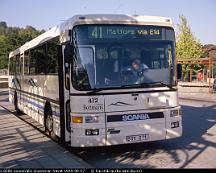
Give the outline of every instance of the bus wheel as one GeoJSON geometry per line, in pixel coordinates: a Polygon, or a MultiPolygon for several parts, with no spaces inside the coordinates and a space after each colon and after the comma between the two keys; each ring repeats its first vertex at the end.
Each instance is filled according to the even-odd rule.
{"type": "Polygon", "coordinates": [[[48,132],[48,134],[51,138],[56,139],[56,135],[55,135],[53,127],[53,123],[54,123],[52,115],[52,111],[49,105],[48,107],[45,111],[45,132],[48,132]]]}
{"type": "Polygon", "coordinates": [[[21,112],[18,107],[18,101],[17,96],[17,92],[15,92],[14,95],[14,105],[16,113],[20,114],[21,112]]]}
{"type": "Polygon", "coordinates": [[[14,105],[16,112],[18,108],[17,103],[17,93],[15,91],[14,98],[14,105]]]}
{"type": "Polygon", "coordinates": [[[51,134],[53,131],[53,123],[52,112],[50,108],[47,108],[45,116],[45,129],[49,134],[50,137],[51,135],[51,134]]]}

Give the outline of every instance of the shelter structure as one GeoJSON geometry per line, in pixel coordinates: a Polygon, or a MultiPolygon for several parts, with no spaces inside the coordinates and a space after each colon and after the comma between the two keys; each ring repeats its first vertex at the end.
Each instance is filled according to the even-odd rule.
{"type": "Polygon", "coordinates": [[[214,76],[214,65],[216,65],[216,57],[207,57],[205,58],[189,59],[179,59],[177,60],[177,64],[185,65],[189,65],[190,70],[189,75],[189,82],[192,82],[192,77],[193,67],[196,65],[204,65],[206,67],[207,71],[206,75],[206,79],[210,79],[208,80],[207,80],[209,88],[212,86],[213,81],[209,80],[215,78],[216,78],[216,76],[214,76]]]}

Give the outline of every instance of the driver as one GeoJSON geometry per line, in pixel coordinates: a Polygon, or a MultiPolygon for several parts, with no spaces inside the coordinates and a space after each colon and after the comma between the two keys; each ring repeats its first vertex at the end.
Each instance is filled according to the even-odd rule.
{"type": "Polygon", "coordinates": [[[145,72],[148,68],[148,66],[142,63],[141,63],[140,59],[136,58],[132,61],[131,68],[130,66],[129,71],[131,71],[133,75],[133,82],[136,84],[141,83],[144,79],[144,70],[145,72]]]}

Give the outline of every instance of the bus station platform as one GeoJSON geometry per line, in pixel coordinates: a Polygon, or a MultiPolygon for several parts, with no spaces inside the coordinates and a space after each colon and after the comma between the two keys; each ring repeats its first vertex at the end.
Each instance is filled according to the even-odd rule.
{"type": "Polygon", "coordinates": [[[30,125],[23,121],[12,113],[9,111],[13,110],[13,106],[8,101],[8,93],[7,89],[0,89],[0,169],[18,169],[23,168],[27,169],[29,168],[33,169],[56,168],[93,168],[82,160],[68,151],[64,148],[30,125]]]}

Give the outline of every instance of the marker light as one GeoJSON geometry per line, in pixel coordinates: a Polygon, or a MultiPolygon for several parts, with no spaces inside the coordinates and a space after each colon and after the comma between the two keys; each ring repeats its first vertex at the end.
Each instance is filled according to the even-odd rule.
{"type": "Polygon", "coordinates": [[[180,114],[179,115],[180,111],[181,110],[171,110],[170,113],[170,117],[173,117],[181,115],[180,114]]]}
{"type": "Polygon", "coordinates": [[[71,120],[73,124],[74,123],[83,123],[83,117],[79,116],[72,116],[71,120]]]}

